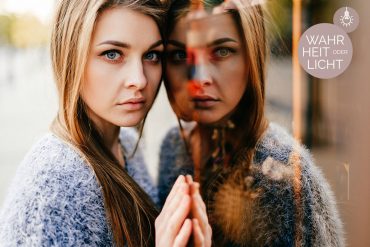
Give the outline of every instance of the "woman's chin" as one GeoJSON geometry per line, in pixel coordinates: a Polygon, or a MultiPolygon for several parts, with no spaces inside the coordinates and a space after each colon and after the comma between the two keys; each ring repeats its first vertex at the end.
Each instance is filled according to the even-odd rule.
{"type": "Polygon", "coordinates": [[[226,124],[230,118],[230,114],[222,114],[208,113],[204,113],[202,114],[198,114],[194,119],[197,123],[202,125],[217,126],[222,126],[226,124]]]}
{"type": "Polygon", "coordinates": [[[222,116],[219,117],[215,115],[198,114],[200,115],[196,117],[195,116],[194,121],[202,125],[218,125],[222,120],[222,116]]]}
{"type": "Polygon", "coordinates": [[[136,114],[132,116],[126,116],[121,119],[118,119],[115,121],[114,122],[116,126],[125,127],[133,127],[138,125],[143,120],[144,116],[145,115],[136,116],[136,114]]]}

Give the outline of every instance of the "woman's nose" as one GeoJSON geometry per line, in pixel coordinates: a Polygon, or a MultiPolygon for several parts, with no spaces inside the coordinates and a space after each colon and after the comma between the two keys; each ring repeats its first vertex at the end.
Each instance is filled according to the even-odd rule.
{"type": "Polygon", "coordinates": [[[134,87],[140,90],[146,87],[147,83],[147,79],[144,70],[143,62],[141,60],[137,59],[133,61],[131,61],[129,68],[129,70],[125,72],[128,73],[126,84],[126,87],[134,87]]]}
{"type": "Polygon", "coordinates": [[[208,67],[204,64],[196,64],[198,65],[193,65],[190,67],[189,68],[189,76],[190,82],[196,83],[200,86],[208,86],[212,84],[213,82],[211,74],[208,67]]]}

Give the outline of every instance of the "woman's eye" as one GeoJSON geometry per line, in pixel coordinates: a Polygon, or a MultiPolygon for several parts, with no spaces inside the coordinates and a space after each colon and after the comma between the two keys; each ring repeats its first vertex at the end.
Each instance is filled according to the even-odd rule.
{"type": "Polygon", "coordinates": [[[120,60],[120,59],[122,55],[119,51],[113,50],[108,50],[110,51],[106,51],[101,54],[107,59],[111,61],[116,61],[120,60]]]}
{"type": "Polygon", "coordinates": [[[182,50],[175,50],[170,52],[169,53],[169,57],[170,61],[179,63],[181,62],[185,62],[187,58],[187,56],[186,51],[182,50]]]}
{"type": "Polygon", "coordinates": [[[219,58],[220,59],[225,58],[231,55],[234,51],[234,50],[230,48],[222,47],[223,48],[218,48],[213,51],[212,57],[217,58],[215,59],[219,58]]]}
{"type": "Polygon", "coordinates": [[[146,60],[153,62],[159,62],[161,59],[161,53],[157,51],[153,51],[148,53],[147,53],[144,58],[146,60]]]}

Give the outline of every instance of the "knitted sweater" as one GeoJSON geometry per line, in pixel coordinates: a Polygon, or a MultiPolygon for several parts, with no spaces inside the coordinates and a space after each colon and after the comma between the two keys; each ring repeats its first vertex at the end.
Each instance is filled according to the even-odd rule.
{"type": "MultiPolygon", "coordinates": [[[[29,152],[20,165],[0,213],[0,246],[112,246],[113,235],[106,219],[102,189],[92,169],[77,151],[54,135],[50,133],[44,136],[29,152]]],[[[150,196],[154,202],[158,202],[157,190],[153,185],[142,156],[138,149],[134,157],[126,160],[125,167],[128,173],[150,196]]],[[[130,154],[137,142],[134,131],[130,129],[122,129],[120,133],[120,139],[125,150],[130,154]]]]}
{"type": "MultiPolygon", "coordinates": [[[[240,162],[226,172],[219,171],[221,180],[207,181],[208,190],[203,190],[205,185],[201,183],[202,195],[205,199],[209,221],[213,230],[213,246],[303,246],[326,247],[344,246],[343,228],[337,209],[333,193],[319,168],[314,164],[308,151],[300,145],[283,129],[277,125],[271,123],[257,145],[252,166],[247,173],[242,165],[243,160],[237,160],[240,162]]],[[[193,174],[193,165],[177,127],[169,131],[162,144],[160,158],[160,168],[158,186],[160,202],[162,206],[176,178],[181,174],[193,174]]]]}

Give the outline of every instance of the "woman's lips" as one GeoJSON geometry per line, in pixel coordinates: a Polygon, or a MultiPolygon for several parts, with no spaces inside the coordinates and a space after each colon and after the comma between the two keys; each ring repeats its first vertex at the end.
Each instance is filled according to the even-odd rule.
{"type": "Polygon", "coordinates": [[[212,107],[217,104],[220,100],[214,97],[207,95],[197,95],[192,97],[192,101],[194,102],[196,108],[204,109],[212,107]]]}
{"type": "Polygon", "coordinates": [[[143,98],[132,98],[120,103],[117,104],[121,107],[126,110],[132,111],[137,110],[139,110],[144,107],[145,103],[145,99],[143,98]]]}

